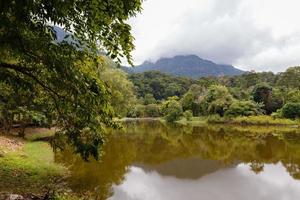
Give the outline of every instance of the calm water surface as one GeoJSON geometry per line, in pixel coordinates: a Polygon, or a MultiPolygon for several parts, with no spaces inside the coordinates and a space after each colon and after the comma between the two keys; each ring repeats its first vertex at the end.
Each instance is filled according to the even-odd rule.
{"type": "Polygon", "coordinates": [[[91,160],[87,163],[83,161],[77,156],[73,155],[71,149],[56,154],[56,161],[64,164],[70,167],[71,175],[68,181],[73,191],[86,195],[91,195],[97,199],[124,200],[212,200],[220,199],[225,200],[263,200],[267,199],[274,200],[300,200],[300,131],[292,128],[264,127],[242,127],[218,126],[188,127],[164,125],[157,122],[131,122],[124,125],[124,130],[110,133],[109,139],[103,149],[102,159],[98,161],[91,160]]]}

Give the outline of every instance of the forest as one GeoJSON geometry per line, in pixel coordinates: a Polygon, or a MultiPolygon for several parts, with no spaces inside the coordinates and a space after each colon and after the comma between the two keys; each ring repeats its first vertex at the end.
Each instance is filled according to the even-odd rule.
{"type": "Polygon", "coordinates": [[[193,79],[172,76],[153,71],[145,72],[141,74],[131,74],[128,78],[132,81],[137,98],[137,102],[127,114],[128,117],[163,117],[170,122],[178,120],[182,117],[189,119],[192,117],[207,116],[215,116],[232,118],[242,116],[252,116],[267,115],[273,118],[281,118],[296,119],[300,117],[300,91],[299,93],[300,84],[298,80],[300,79],[300,67],[291,67],[284,72],[276,74],[269,72],[263,72],[259,73],[253,72],[248,72],[241,75],[234,76],[208,77],[193,79]]]}

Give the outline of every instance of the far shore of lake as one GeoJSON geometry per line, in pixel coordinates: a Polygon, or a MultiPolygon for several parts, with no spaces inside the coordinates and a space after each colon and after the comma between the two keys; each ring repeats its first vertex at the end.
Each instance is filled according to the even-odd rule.
{"type": "MultiPolygon", "coordinates": [[[[290,127],[299,128],[300,126],[300,121],[299,119],[295,120],[279,118],[274,118],[270,116],[262,115],[258,115],[260,116],[254,116],[230,118],[216,116],[200,117],[193,117],[189,120],[185,118],[184,117],[179,120],[174,122],[174,123],[184,125],[189,125],[196,126],[208,124],[216,124],[244,126],[286,126],[290,127]]],[[[154,121],[167,122],[161,117],[147,117],[145,118],[127,118],[115,119],[115,121],[120,122],[141,121],[154,121]]]]}

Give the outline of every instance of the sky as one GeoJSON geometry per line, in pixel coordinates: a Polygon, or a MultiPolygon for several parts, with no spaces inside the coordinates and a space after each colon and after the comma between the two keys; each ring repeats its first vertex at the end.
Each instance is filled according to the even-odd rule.
{"type": "Polygon", "coordinates": [[[243,70],[268,71],[278,72],[283,71],[288,67],[300,65],[300,0],[183,0],[145,0],[143,4],[143,11],[135,17],[128,20],[132,27],[132,33],[135,38],[135,44],[136,48],[132,53],[134,64],[138,65],[146,60],[154,62],[162,57],[172,57],[176,55],[186,55],[195,54],[202,58],[207,59],[219,64],[231,64],[243,70]]]}

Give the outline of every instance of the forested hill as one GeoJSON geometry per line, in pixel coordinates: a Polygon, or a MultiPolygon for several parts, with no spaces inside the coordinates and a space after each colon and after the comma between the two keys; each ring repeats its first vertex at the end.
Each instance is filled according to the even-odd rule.
{"type": "Polygon", "coordinates": [[[239,75],[245,72],[230,65],[217,64],[211,61],[203,59],[195,55],[188,55],[186,56],[176,56],[172,58],[162,58],[158,60],[158,61],[154,63],[147,61],[140,65],[133,68],[124,68],[126,72],[133,73],[141,73],[147,71],[154,71],[152,70],[158,71],[169,74],[180,76],[195,78],[203,77],[208,76],[215,76],[230,75],[228,76],[239,75]]]}

